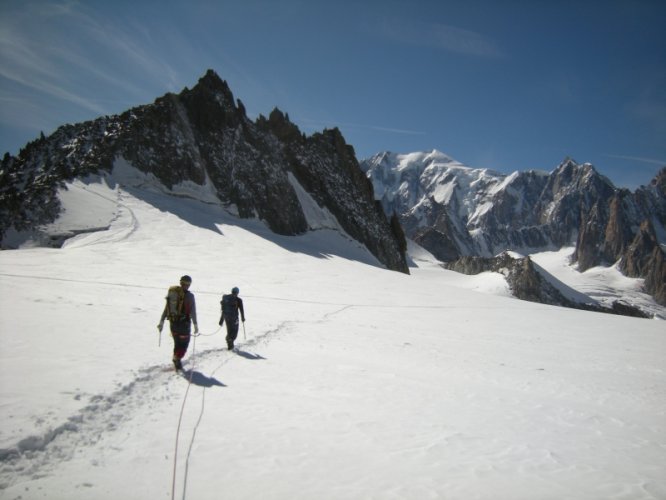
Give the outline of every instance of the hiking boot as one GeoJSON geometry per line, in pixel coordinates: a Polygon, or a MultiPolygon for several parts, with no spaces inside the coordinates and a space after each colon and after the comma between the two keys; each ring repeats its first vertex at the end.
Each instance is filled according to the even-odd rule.
{"type": "Polygon", "coordinates": [[[173,360],[174,366],[176,370],[182,370],[183,367],[182,366],[181,360],[178,358],[173,358],[173,360]]]}

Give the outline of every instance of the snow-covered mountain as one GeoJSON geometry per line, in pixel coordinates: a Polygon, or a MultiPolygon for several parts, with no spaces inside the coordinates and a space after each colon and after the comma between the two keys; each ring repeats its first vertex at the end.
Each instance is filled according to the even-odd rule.
{"type": "MultiPolygon", "coordinates": [[[[662,248],[666,222],[665,172],[650,185],[633,193],[616,189],[592,167],[567,160],[552,173],[524,172],[505,176],[492,171],[469,168],[438,152],[397,155],[386,152],[360,164],[337,128],[307,137],[279,109],[252,122],[246,116],[243,104],[235,100],[229,88],[213,71],[208,71],[193,88],[158,98],[154,103],[85,123],[62,126],[49,137],[42,136],[22,149],[17,158],[6,154],[0,167],[0,232],[3,248],[17,247],[27,240],[56,247],[78,229],[57,233],[53,224],[62,210],[57,191],[67,182],[130,167],[146,175],[142,181],[177,196],[196,196],[246,218],[260,218],[274,233],[290,235],[330,228],[363,245],[387,268],[407,272],[405,233],[442,261],[455,261],[464,256],[493,256],[508,249],[526,254],[575,246],[573,257],[580,270],[617,263],[626,275],[644,279],[646,289],[662,304],[666,303],[666,265],[662,248]]],[[[552,299],[553,293],[531,285],[516,296],[552,299]]],[[[539,277],[507,272],[512,284],[532,282],[539,277]]],[[[464,272],[468,261],[452,265],[464,272]]],[[[533,270],[530,264],[515,269],[533,270]]]]}
{"type": "Polygon", "coordinates": [[[311,224],[303,208],[304,200],[313,199],[322,211],[329,212],[326,223],[365,245],[387,268],[407,272],[404,237],[397,224],[391,224],[374,200],[371,185],[360,169],[352,147],[347,144],[338,129],[328,130],[306,137],[280,110],[274,109],[267,118],[261,115],[254,123],[247,118],[243,104],[235,100],[227,84],[210,69],[192,89],[185,89],[179,94],[168,94],[147,105],[134,108],[120,115],[103,117],[86,123],[62,126],[47,138],[43,136],[27,145],[15,158],[6,153],[0,168],[0,236],[5,247],[15,240],[15,230],[38,230],[40,225],[54,221],[60,210],[55,192],[64,182],[102,172],[110,172],[118,165],[128,164],[153,177],[173,193],[182,195],[203,186],[210,200],[220,201],[243,218],[260,218],[277,234],[292,235],[322,228],[311,224]]]}
{"type": "MultiPolygon", "coordinates": [[[[153,177],[123,162],[111,171],[72,181],[56,192],[63,209],[48,230],[71,235],[59,248],[27,248],[0,251],[0,418],[0,499],[139,500],[155,498],[265,500],[447,499],[578,500],[655,500],[665,498],[666,428],[663,360],[666,347],[663,322],[578,311],[509,298],[503,275],[491,271],[470,277],[444,269],[424,249],[410,244],[411,274],[391,272],[361,244],[326,226],[329,215],[310,200],[304,205],[309,221],[323,228],[294,236],[278,235],[259,220],[238,217],[222,204],[213,202],[208,187],[192,184],[180,197],[153,177]],[[156,330],[167,288],[185,273],[192,275],[201,335],[192,340],[182,376],[172,372],[170,336],[156,330]],[[221,294],[238,285],[247,317],[234,353],[228,351],[218,323],[221,294]]],[[[608,284],[634,295],[637,281],[604,271],[572,274],[566,262],[570,251],[536,255],[533,259],[562,281],[593,296],[604,296],[608,284]]]]}
{"type": "Polygon", "coordinates": [[[526,254],[575,246],[573,259],[581,272],[598,265],[618,264],[627,275],[646,279],[647,290],[662,304],[666,304],[666,261],[663,248],[666,244],[666,168],[649,185],[632,192],[615,187],[590,164],[579,164],[568,158],[550,173],[530,171],[506,175],[488,170],[467,167],[438,151],[426,153],[398,154],[385,152],[361,162],[386,213],[398,215],[407,235],[443,261],[450,262],[466,256],[492,257],[508,250],[526,254]]]}

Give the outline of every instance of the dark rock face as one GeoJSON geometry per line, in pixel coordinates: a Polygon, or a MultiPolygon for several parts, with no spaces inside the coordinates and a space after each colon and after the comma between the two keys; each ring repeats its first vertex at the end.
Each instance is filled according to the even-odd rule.
{"type": "Polygon", "coordinates": [[[360,163],[373,183],[376,195],[387,213],[397,212],[408,236],[446,263],[467,256],[492,257],[510,249],[525,254],[575,245],[573,260],[581,271],[600,265],[611,265],[623,259],[623,269],[632,276],[646,279],[645,288],[664,306],[661,263],[666,260],[657,235],[666,235],[666,168],[659,173],[649,186],[639,188],[635,193],[616,188],[589,164],[580,165],[568,158],[549,174],[534,171],[514,173],[508,176],[486,170],[468,168],[435,151],[408,155],[383,153],[360,163]],[[656,228],[653,240],[644,235],[642,241],[635,241],[641,226],[646,220],[656,228]]]}
{"type": "Polygon", "coordinates": [[[220,200],[227,205],[235,205],[241,217],[259,217],[276,233],[290,235],[301,234],[310,229],[292,182],[300,184],[321,207],[329,210],[348,234],[366,246],[380,262],[390,269],[408,272],[404,250],[404,241],[375,202],[371,184],[359,167],[353,148],[347,144],[338,130],[326,130],[306,138],[280,110],[274,110],[267,119],[261,115],[255,123],[246,118],[244,104],[235,100],[227,84],[210,69],[192,89],[185,89],[179,94],[167,94],[151,104],[138,107],[121,114],[75,125],[65,125],[47,138],[43,137],[29,144],[15,157],[5,154],[0,172],[0,237],[11,227],[25,229],[54,220],[59,211],[56,189],[66,181],[100,171],[111,171],[116,160],[122,157],[141,172],[154,174],[168,189],[187,180],[202,185],[211,182],[220,200]]]}
{"type": "MultiPolygon", "coordinates": [[[[601,261],[606,262],[615,262],[619,256],[623,255],[631,242],[633,238],[632,224],[628,214],[631,213],[631,194],[626,190],[621,190],[611,198],[608,209],[609,215],[605,230],[605,235],[598,235],[598,241],[603,242],[600,252],[601,261]]],[[[594,256],[594,251],[587,254],[594,256]]],[[[594,259],[590,264],[594,265],[594,259]]]]}
{"type": "Polygon", "coordinates": [[[666,305],[666,258],[663,251],[658,248],[655,248],[650,256],[645,277],[645,288],[655,299],[659,304],[666,305]]]}
{"type": "Polygon", "coordinates": [[[492,258],[478,257],[463,257],[457,261],[443,264],[444,268],[471,275],[489,271],[500,273],[504,275],[513,295],[518,298],[527,301],[572,307],[574,304],[544,278],[537,270],[529,257],[513,258],[507,252],[492,258]]]}
{"type": "Polygon", "coordinates": [[[599,246],[602,236],[604,221],[607,218],[599,204],[595,204],[592,208],[587,216],[583,215],[583,221],[578,236],[573,258],[573,262],[578,262],[579,270],[583,271],[595,266],[599,261],[601,253],[599,246]]]}
{"type": "Polygon", "coordinates": [[[638,233],[620,261],[620,268],[625,275],[632,277],[640,277],[645,278],[645,289],[661,304],[666,304],[666,259],[664,259],[664,252],[660,249],[654,229],[650,221],[646,220],[641,225],[638,233]]]}
{"type": "Polygon", "coordinates": [[[434,255],[437,259],[445,262],[455,260],[461,257],[460,246],[457,242],[465,238],[465,235],[460,233],[453,225],[448,216],[446,211],[441,211],[432,226],[420,228],[414,233],[413,238],[415,242],[427,249],[432,249],[434,255]]]}

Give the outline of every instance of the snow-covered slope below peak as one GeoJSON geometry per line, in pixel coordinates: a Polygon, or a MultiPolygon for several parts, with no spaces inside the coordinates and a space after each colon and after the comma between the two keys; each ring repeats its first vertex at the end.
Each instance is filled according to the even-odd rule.
{"type": "Polygon", "coordinates": [[[642,279],[624,276],[615,265],[609,266],[597,266],[582,273],[576,270],[575,266],[571,266],[570,260],[575,248],[568,247],[555,251],[550,251],[533,254],[529,257],[550,274],[569,287],[593,299],[603,306],[610,307],[617,301],[631,305],[651,315],[657,320],[666,320],[666,307],[658,304],[650,295],[645,292],[642,279]]]}

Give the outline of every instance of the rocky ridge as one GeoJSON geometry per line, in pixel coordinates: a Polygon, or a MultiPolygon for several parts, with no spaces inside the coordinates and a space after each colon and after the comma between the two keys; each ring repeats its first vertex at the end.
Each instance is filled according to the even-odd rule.
{"type": "Polygon", "coordinates": [[[16,157],[5,153],[0,170],[0,237],[11,227],[18,230],[30,229],[54,220],[60,209],[56,192],[66,181],[113,169],[115,160],[121,158],[142,172],[153,174],[167,189],[187,181],[200,185],[212,184],[219,200],[245,218],[258,217],[274,232],[286,235],[300,234],[310,229],[296,191],[301,187],[324,209],[329,211],[348,235],[365,245],[376,258],[389,269],[407,272],[404,236],[395,223],[390,221],[374,198],[371,184],[359,167],[353,148],[347,144],[338,128],[307,136],[300,132],[287,115],[276,109],[267,117],[261,116],[254,122],[248,119],[242,102],[235,100],[228,84],[210,69],[192,89],[185,88],[180,94],[165,94],[153,103],[131,109],[119,115],[102,117],[88,122],[60,127],[49,137],[42,136],[24,147],[16,157]]]}

